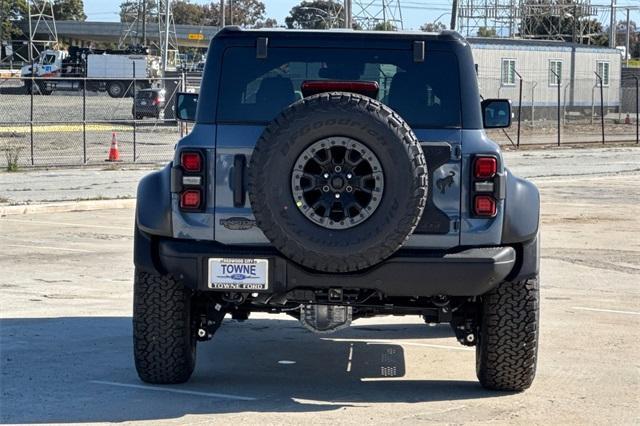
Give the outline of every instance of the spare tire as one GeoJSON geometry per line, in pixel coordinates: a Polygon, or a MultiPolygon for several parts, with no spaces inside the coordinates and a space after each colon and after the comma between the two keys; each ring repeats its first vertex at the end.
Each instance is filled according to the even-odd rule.
{"type": "Polygon", "coordinates": [[[344,272],[360,270],[379,263],[400,248],[419,222],[426,202],[428,186],[426,162],[418,140],[406,122],[397,114],[377,100],[355,94],[336,92],[319,94],[299,101],[289,106],[266,127],[253,152],[248,173],[249,197],[257,225],[276,248],[288,258],[308,268],[328,272],[344,272]]]}

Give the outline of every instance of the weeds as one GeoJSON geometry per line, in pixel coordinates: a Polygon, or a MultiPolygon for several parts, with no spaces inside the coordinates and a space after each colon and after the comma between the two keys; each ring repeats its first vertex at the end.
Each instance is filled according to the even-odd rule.
{"type": "Polygon", "coordinates": [[[4,153],[6,159],[7,165],[7,171],[12,172],[18,171],[19,165],[19,160],[21,152],[23,148],[15,143],[8,142],[4,142],[1,149],[4,153]]]}

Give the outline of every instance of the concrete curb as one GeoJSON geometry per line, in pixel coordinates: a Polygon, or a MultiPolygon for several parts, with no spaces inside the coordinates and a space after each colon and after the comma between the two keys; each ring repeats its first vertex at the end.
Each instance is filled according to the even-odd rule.
{"type": "Polygon", "coordinates": [[[97,200],[75,201],[68,202],[64,201],[41,204],[6,206],[0,206],[0,216],[45,213],[54,213],[80,211],[86,211],[110,209],[129,209],[135,207],[136,199],[115,199],[113,200],[97,200]]]}

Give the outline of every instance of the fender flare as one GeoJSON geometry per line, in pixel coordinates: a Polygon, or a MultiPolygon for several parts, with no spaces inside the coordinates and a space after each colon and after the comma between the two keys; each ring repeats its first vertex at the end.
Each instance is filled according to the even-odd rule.
{"type": "Polygon", "coordinates": [[[142,178],[138,186],[137,192],[136,213],[136,224],[139,229],[145,233],[150,235],[172,237],[172,231],[171,184],[171,163],[162,169],[151,173],[142,178]]]}
{"type": "Polygon", "coordinates": [[[540,266],[540,239],[539,235],[540,197],[538,188],[531,182],[515,176],[507,169],[506,184],[505,210],[503,222],[502,244],[515,246],[517,254],[517,263],[507,280],[520,281],[524,279],[534,278],[538,275],[540,266]]]}
{"type": "Polygon", "coordinates": [[[540,211],[540,197],[538,188],[531,182],[513,175],[507,168],[506,191],[502,236],[502,244],[509,244],[528,242],[535,238],[538,232],[540,211]]]}

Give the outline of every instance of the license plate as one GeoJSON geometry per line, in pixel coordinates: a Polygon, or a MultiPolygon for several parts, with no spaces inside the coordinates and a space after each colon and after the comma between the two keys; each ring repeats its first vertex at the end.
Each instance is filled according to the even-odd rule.
{"type": "Polygon", "coordinates": [[[209,267],[208,284],[209,288],[219,290],[268,290],[268,260],[265,259],[209,258],[209,267]]]}

